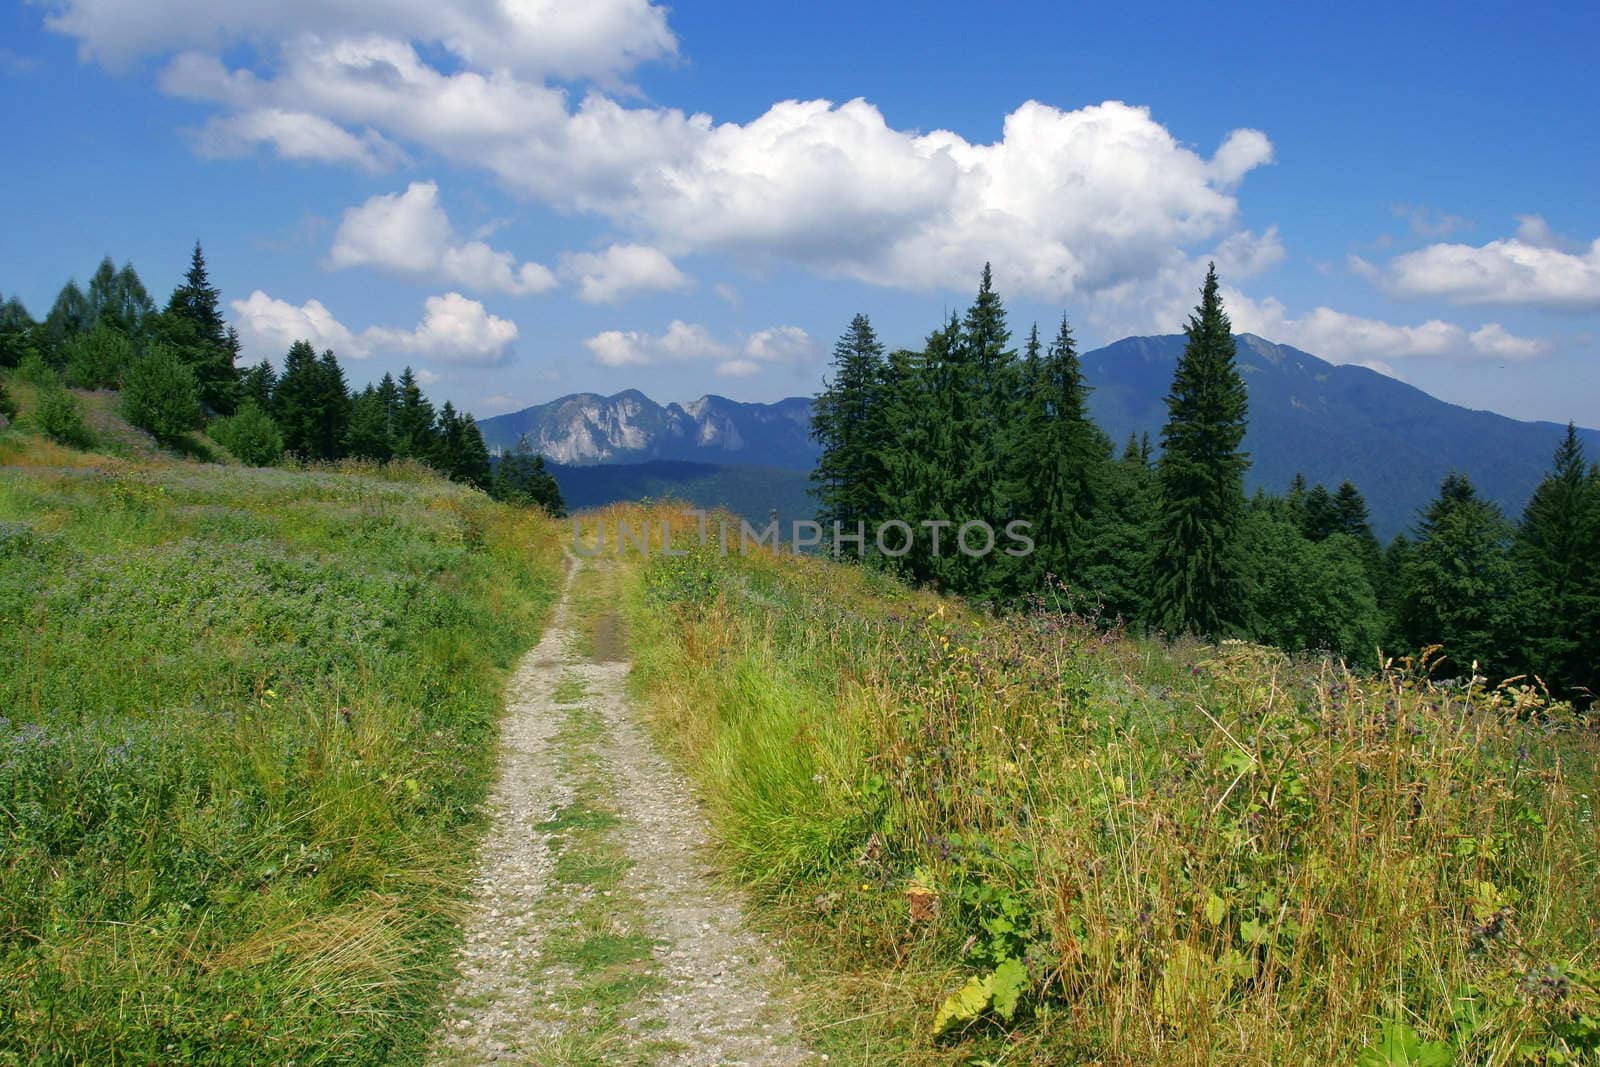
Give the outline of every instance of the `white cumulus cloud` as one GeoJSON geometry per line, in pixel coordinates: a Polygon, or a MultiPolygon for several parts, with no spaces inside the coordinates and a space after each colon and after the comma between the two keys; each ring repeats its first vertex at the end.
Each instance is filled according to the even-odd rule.
{"type": "Polygon", "coordinates": [[[496,365],[510,358],[519,331],[514,323],[489,313],[482,304],[453,292],[426,299],[422,321],[412,330],[372,325],[358,333],[345,326],[317,299],[297,306],[256,289],[248,298],[231,302],[246,353],[277,357],[297,340],[308,340],[316,349],[332,348],[340,358],[363,359],[379,352],[427,357],[441,362],[476,365],[496,365]]]}
{"type": "Polygon", "coordinates": [[[561,272],[577,285],[579,299],[589,303],[615,304],[633,293],[682,290],[692,286],[692,280],[678,268],[666,254],[653,247],[635,244],[613,244],[601,252],[568,253],[562,257],[561,272]]]}
{"type": "Polygon", "coordinates": [[[388,34],[441,46],[465,63],[482,68],[511,70],[538,77],[611,79],[643,62],[675,56],[678,43],[666,23],[666,9],[645,0],[498,0],[443,3],[422,0],[65,0],[47,20],[51,28],[79,39],[80,56],[119,67],[142,55],[189,48],[216,49],[235,42],[255,43],[304,35],[331,38],[366,33],[388,34]]]}
{"type": "MultiPolygon", "coordinates": [[[[823,275],[906,289],[969,289],[984,261],[992,261],[1002,291],[1049,299],[1092,295],[1151,278],[1198,246],[1212,246],[1239,231],[1237,189],[1247,174],[1273,160],[1272,141],[1259,130],[1234,129],[1209,156],[1181,142],[1145,108],[1114,101],[1068,110],[1029,100],[1005,116],[999,140],[977,144],[949,130],[897,130],[869,101],[785,100],[746,122],[717,122],[709,115],[650,105],[626,106],[595,81],[580,95],[553,81],[559,63],[504,59],[518,34],[502,26],[511,15],[478,16],[473,32],[436,30],[408,14],[416,0],[364,21],[305,13],[307,31],[274,17],[194,15],[203,32],[118,28],[107,0],[71,0],[57,27],[78,37],[89,56],[110,56],[108,40],[141,54],[181,51],[161,75],[164,90],[242,118],[271,109],[317,115],[340,130],[372,130],[389,140],[492,175],[505,187],[557,210],[598,217],[666,257],[722,251],[755,268],[790,263],[823,275]],[[221,45],[239,38],[259,43],[258,56],[244,65],[226,65],[221,45]],[[454,61],[436,62],[426,48],[442,42],[454,61]],[[494,48],[485,26],[506,32],[504,53],[494,48]]],[[[615,22],[577,20],[607,46],[583,67],[616,73],[638,59],[673,55],[674,43],[658,6],[599,4],[623,12],[615,22]],[[620,27],[650,30],[630,37],[620,27]]],[[[598,302],[611,292],[599,274],[585,290],[598,302]]],[[[554,2],[517,5],[547,19],[554,2]]],[[[199,0],[160,0],[157,6],[197,7],[199,0]]]]}
{"type": "Polygon", "coordinates": [[[1256,302],[1235,291],[1226,292],[1225,302],[1236,332],[1251,332],[1277,342],[1289,344],[1334,363],[1381,364],[1385,373],[1394,374],[1387,361],[1416,359],[1524,361],[1548,354],[1549,343],[1515,335],[1497,323],[1488,323],[1471,332],[1456,324],[1435,318],[1416,325],[1399,325],[1346,313],[1322,305],[1298,317],[1291,317],[1282,303],[1271,298],[1256,302]]]}
{"type": "Polygon", "coordinates": [[[1571,249],[1555,236],[1540,216],[1523,216],[1516,236],[1476,246],[1454,243],[1439,243],[1395,257],[1375,275],[1382,285],[1396,296],[1441,298],[1457,304],[1542,308],[1575,311],[1600,310],[1600,238],[1586,248],[1571,249]]]}
{"type": "Polygon", "coordinates": [[[270,146],[281,157],[289,160],[352,164],[371,172],[386,171],[404,159],[404,153],[380,134],[368,128],[359,136],[320,115],[276,108],[261,108],[233,115],[214,117],[189,135],[196,152],[204,158],[236,158],[248,155],[259,146],[270,146]]]}
{"type": "Polygon", "coordinates": [[[807,331],[797,326],[781,325],[756,331],[737,343],[720,340],[703,326],[674,320],[662,334],[633,331],[607,330],[585,341],[595,363],[607,367],[650,366],[698,361],[711,361],[717,374],[727,377],[748,377],[771,365],[801,363],[815,352],[807,331]]]}
{"type": "Polygon", "coordinates": [[[421,278],[431,278],[477,290],[523,295],[548,291],[557,281],[547,267],[529,261],[518,264],[512,253],[500,251],[479,240],[459,241],[440,202],[436,182],[412,182],[403,193],[378,195],[345,211],[326,262],[333,269],[365,266],[421,278]]]}

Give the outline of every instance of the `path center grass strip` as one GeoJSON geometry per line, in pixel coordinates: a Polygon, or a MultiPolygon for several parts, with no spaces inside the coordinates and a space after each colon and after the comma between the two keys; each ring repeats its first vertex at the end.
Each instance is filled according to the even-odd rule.
{"type": "Polygon", "coordinates": [[[516,656],[535,641],[556,591],[561,552],[554,523],[429,477],[388,481],[375,471],[299,472],[117,464],[110,469],[8,468],[0,472],[0,847],[0,1062],[410,1062],[422,1054],[449,954],[490,770],[502,683],[516,656]]]}

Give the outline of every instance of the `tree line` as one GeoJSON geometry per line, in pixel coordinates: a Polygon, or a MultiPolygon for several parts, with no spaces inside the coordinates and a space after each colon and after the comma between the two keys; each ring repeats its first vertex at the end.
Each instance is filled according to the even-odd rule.
{"type": "Polygon", "coordinates": [[[374,461],[413,460],[509,502],[565,514],[558,486],[524,436],[512,451],[493,461],[474,417],[447,401],[437,411],[408,366],[397,380],[390,374],[358,391],[351,390],[334,351],[317,352],[308,340],[292,343],[278,371],[268,359],[241,369],[239,336],[221,315],[220,291],[211,284],[201,245],[196,242],[188,271],[160,310],[130,263],[118,268],[108,256],[92,275],[87,291],[69,280],[42,322],[35,321],[16,297],[0,303],[0,363],[41,388],[41,427],[65,443],[82,445],[88,437],[74,399],[63,387],[119,390],[122,411],[131,423],[169,444],[200,428],[242,462],[260,466],[275,464],[288,455],[307,462],[353,458],[374,461]]]}
{"type": "Polygon", "coordinates": [[[1166,401],[1169,415],[1156,448],[1147,436],[1133,435],[1119,450],[1088,414],[1089,393],[1070,324],[1064,316],[1049,341],[1033,325],[1018,347],[986,264],[974,303],[930,333],[921,349],[887,352],[864,314],[856,315],[835,346],[831,372],[813,406],[812,435],[822,450],[811,480],[823,527],[851,533],[899,520],[913,529],[909,550],[892,558],[867,539],[835,542],[912,580],[1002,607],[1040,601],[1153,632],[1254,640],[1294,651],[1327,651],[1360,663],[1441,646],[1448,675],[1534,676],[1556,694],[1586,705],[1600,681],[1600,469],[1588,462],[1572,426],[1555,450],[1552,467],[1514,524],[1460,472],[1450,474],[1410,530],[1384,547],[1374,536],[1361,492],[1349,481],[1332,490],[1297,477],[1284,493],[1245,493],[1248,398],[1214,266],[1208,269],[1166,401]],[[948,550],[949,531],[974,520],[998,527],[1015,520],[1031,522],[1032,554],[973,557],[948,550]]]}

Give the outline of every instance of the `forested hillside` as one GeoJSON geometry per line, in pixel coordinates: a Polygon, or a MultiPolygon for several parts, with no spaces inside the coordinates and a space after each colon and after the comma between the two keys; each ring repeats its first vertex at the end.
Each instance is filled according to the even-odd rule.
{"type": "MultiPolygon", "coordinates": [[[[1246,448],[1254,410],[1214,269],[1208,273],[1173,371],[1160,438],[1131,434],[1120,447],[1093,418],[1092,392],[1065,317],[1046,340],[1034,324],[1018,344],[986,267],[975,301],[931,333],[923,349],[886,352],[865,315],[857,315],[835,347],[831,378],[814,405],[813,433],[824,450],[812,478],[824,529],[867,533],[860,541],[833,545],[907,579],[1009,609],[1040,599],[1106,620],[1164,634],[1247,638],[1292,651],[1328,651],[1370,668],[1386,658],[1443,649],[1434,666],[1446,676],[1527,677],[1584,707],[1600,683],[1600,469],[1590,462],[1575,427],[1550,434],[1548,470],[1519,519],[1511,520],[1460,471],[1447,471],[1408,532],[1380,544],[1364,496],[1351,480],[1329,487],[1297,475],[1279,490],[1246,494],[1247,474],[1258,459],[1246,448]],[[958,541],[962,530],[1026,530],[1032,546],[969,554],[958,541]]],[[[1275,453],[1258,461],[1288,470],[1297,457],[1275,453]]],[[[1293,350],[1271,349],[1274,361],[1297,358],[1293,350]]],[[[1269,346],[1246,337],[1257,357],[1269,346]]]]}

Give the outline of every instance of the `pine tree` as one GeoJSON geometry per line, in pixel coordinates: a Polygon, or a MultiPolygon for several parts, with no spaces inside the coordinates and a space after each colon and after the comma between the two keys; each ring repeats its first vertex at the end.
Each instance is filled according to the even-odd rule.
{"type": "Polygon", "coordinates": [[[448,399],[440,410],[432,455],[426,459],[434,468],[453,480],[458,480],[463,469],[464,445],[462,421],[452,403],[448,399]]]}
{"type": "Polygon", "coordinates": [[[264,412],[270,412],[272,408],[272,395],[278,378],[269,360],[263,359],[246,372],[241,383],[241,402],[253,401],[264,412]]]}
{"type": "Polygon", "coordinates": [[[1509,629],[1514,578],[1508,551],[1512,530],[1494,504],[1479,497],[1466,477],[1452,472],[1442,483],[1438,497],[1423,511],[1413,544],[1406,550],[1399,577],[1399,624],[1402,637],[1413,650],[1439,643],[1450,660],[1449,673],[1465,674],[1476,660],[1483,675],[1503,674],[1511,661],[1504,644],[1509,629]]]}
{"type": "Polygon", "coordinates": [[[386,463],[393,455],[393,445],[388,426],[388,415],[382,398],[375,388],[371,385],[351,398],[350,413],[343,449],[347,455],[386,463]]]}
{"type": "Polygon", "coordinates": [[[87,331],[92,324],[92,314],[87,298],[75,281],[69,281],[59,293],[38,334],[37,347],[47,363],[59,367],[66,361],[65,345],[73,338],[87,331]]]}
{"type": "Polygon", "coordinates": [[[316,352],[308,341],[296,341],[291,346],[285,358],[283,369],[273,388],[271,412],[283,435],[285,451],[306,460],[318,459],[317,442],[320,421],[321,387],[316,352]]]}
{"type": "Polygon", "coordinates": [[[1302,534],[1311,542],[1320,542],[1337,531],[1339,520],[1339,514],[1335,499],[1322,484],[1318,483],[1304,495],[1300,522],[1302,534]]]}
{"type": "Polygon", "coordinates": [[[210,283],[202,249],[197,241],[192,253],[191,266],[182,283],[175,288],[157,326],[161,338],[176,349],[193,370],[200,385],[203,404],[222,415],[230,413],[237,407],[239,376],[234,360],[237,354],[237,339],[232,337],[220,311],[220,291],[210,283]]]}
{"type": "Polygon", "coordinates": [[[835,345],[831,376],[814,402],[810,436],[821,446],[821,454],[811,476],[813,494],[819,502],[819,520],[829,532],[837,522],[842,532],[854,532],[859,522],[871,531],[879,517],[878,501],[885,473],[883,452],[886,434],[885,364],[883,347],[878,340],[866,315],[858,313],[835,345]]]}
{"type": "Polygon", "coordinates": [[[1020,592],[1039,592],[1045,575],[1052,574],[1074,591],[1085,593],[1089,570],[1099,550],[1097,520],[1101,519],[1111,444],[1090,418],[1087,405],[1089,388],[1085,382],[1068,320],[1063,316],[1055,338],[1042,358],[1038,354],[1037,327],[1030,334],[1022,369],[1026,392],[1017,431],[1010,441],[1011,483],[1007,491],[1015,517],[1031,523],[1035,550],[1019,567],[1027,580],[1020,592]]]}
{"type": "Polygon", "coordinates": [[[1518,631],[1525,643],[1523,667],[1559,687],[1590,684],[1589,660],[1596,654],[1594,633],[1582,632],[1582,620],[1593,618],[1600,607],[1591,599],[1597,562],[1591,548],[1596,540],[1597,503],[1595,489],[1582,444],[1572,424],[1555,452],[1552,467],[1528,502],[1517,531],[1514,556],[1521,578],[1522,601],[1518,631]]]}
{"type": "Polygon", "coordinates": [[[22,302],[14,297],[0,303],[0,367],[17,367],[28,354],[36,352],[36,335],[38,327],[22,302]]]}
{"type": "Polygon", "coordinates": [[[1362,495],[1353,483],[1347,480],[1339,486],[1334,498],[1337,531],[1358,540],[1375,540],[1371,526],[1368,508],[1362,495]]]}
{"type": "Polygon", "coordinates": [[[431,463],[435,449],[435,414],[432,406],[418,384],[411,368],[406,366],[398,383],[399,395],[396,430],[394,435],[396,455],[402,458],[411,458],[424,463],[431,463]]]}
{"type": "Polygon", "coordinates": [[[471,414],[467,412],[461,420],[461,433],[462,441],[460,467],[458,479],[487,492],[492,483],[492,469],[489,453],[480,429],[471,414]]]}
{"type": "Polygon", "coordinates": [[[1161,496],[1152,569],[1152,608],[1155,623],[1169,631],[1218,636],[1238,630],[1245,617],[1236,540],[1245,505],[1243,479],[1249,460],[1241,448],[1246,429],[1247,393],[1235,363],[1236,351],[1213,263],[1208,269],[1199,305],[1186,326],[1187,341],[1167,402],[1170,417],[1161,435],[1163,449],[1158,468],[1161,496]]]}
{"type": "Polygon", "coordinates": [[[491,494],[497,499],[517,506],[542,508],[554,518],[566,517],[566,508],[556,480],[546,469],[542,455],[536,454],[526,434],[522,434],[511,451],[501,456],[496,468],[491,494]]]}
{"type": "Polygon", "coordinates": [[[351,403],[345,377],[332,350],[325,350],[317,362],[317,382],[319,394],[314,445],[316,458],[331,461],[342,457],[349,424],[351,403]]]}

